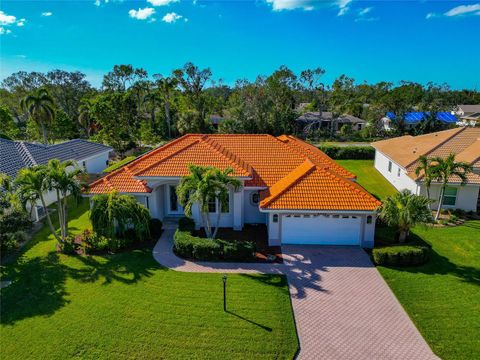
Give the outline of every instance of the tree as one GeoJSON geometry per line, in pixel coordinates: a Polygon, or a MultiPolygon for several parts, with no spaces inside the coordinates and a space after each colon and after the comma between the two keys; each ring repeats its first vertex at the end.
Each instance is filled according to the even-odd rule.
{"type": "MultiPolygon", "coordinates": [[[[423,180],[426,190],[427,197],[430,201],[430,190],[431,184],[434,178],[432,159],[423,155],[419,157],[418,162],[417,168],[415,169],[415,173],[417,177],[422,176],[423,180]]],[[[429,207],[430,209],[430,205],[429,203],[429,207]]]]}
{"type": "Polygon", "coordinates": [[[189,170],[190,174],[182,178],[177,189],[178,200],[183,207],[186,215],[191,217],[194,204],[198,204],[207,238],[215,238],[220,222],[222,209],[228,206],[229,192],[231,188],[238,190],[241,186],[241,182],[237,179],[231,176],[233,169],[229,168],[222,171],[213,167],[206,167],[190,165],[189,170]],[[209,203],[212,201],[218,202],[219,208],[216,209],[217,213],[217,220],[215,230],[212,234],[212,226],[209,209],[209,203]]]}
{"type": "Polygon", "coordinates": [[[120,237],[124,236],[127,229],[133,229],[138,239],[149,237],[149,229],[150,213],[148,209],[142,205],[131,195],[120,195],[116,192],[112,192],[108,194],[97,195],[93,197],[93,204],[90,213],[90,218],[92,225],[94,231],[101,235],[112,238],[118,233],[120,237]]]}
{"type": "Polygon", "coordinates": [[[60,228],[60,235],[63,243],[65,241],[68,235],[68,195],[78,197],[81,191],[82,185],[80,181],[80,176],[83,172],[77,165],[75,161],[69,160],[62,162],[57,159],[50,159],[46,168],[48,183],[48,189],[55,191],[57,199],[57,209],[60,228]]]}
{"type": "Polygon", "coordinates": [[[41,88],[22,99],[22,106],[29,115],[32,120],[40,127],[42,132],[44,143],[46,146],[48,143],[47,126],[51,125],[55,118],[55,111],[54,102],[48,91],[44,88],[41,88]]]}
{"type": "Polygon", "coordinates": [[[16,177],[15,182],[19,188],[19,193],[31,198],[32,194],[36,195],[41,202],[46,214],[47,222],[53,235],[60,245],[62,242],[62,238],[58,235],[53,226],[48,208],[45,201],[44,194],[49,188],[47,170],[45,166],[41,165],[38,165],[33,167],[21,169],[16,177]]]}
{"type": "Polygon", "coordinates": [[[78,110],[79,114],[78,117],[78,121],[85,130],[88,139],[92,134],[95,127],[95,121],[93,113],[94,113],[93,109],[94,103],[92,99],[83,98],[81,104],[78,110]]]}
{"type": "Polygon", "coordinates": [[[158,78],[156,82],[158,90],[159,96],[163,103],[165,115],[167,126],[168,137],[171,138],[171,129],[172,125],[171,110],[172,103],[175,90],[178,84],[178,80],[173,77],[169,77],[165,78],[158,78]]]}
{"type": "Polygon", "coordinates": [[[408,236],[411,228],[417,225],[429,223],[432,219],[431,212],[429,208],[430,200],[425,197],[412,194],[409,190],[404,190],[386,198],[381,206],[379,216],[390,226],[397,227],[399,232],[399,242],[404,243],[408,236]]]}
{"type": "Polygon", "coordinates": [[[19,129],[18,127],[15,123],[13,119],[12,115],[10,111],[7,106],[1,105],[0,106],[0,138],[2,134],[3,135],[9,138],[14,139],[18,137],[19,133],[19,129]]]}
{"type": "Polygon", "coordinates": [[[431,170],[433,174],[435,180],[441,183],[441,189],[439,197],[438,204],[437,212],[435,216],[435,220],[438,220],[443,203],[444,200],[445,190],[449,181],[456,178],[460,179],[460,185],[462,186],[466,184],[467,180],[467,175],[473,171],[473,166],[465,162],[455,162],[455,154],[451,154],[446,158],[439,157],[435,157],[431,160],[434,164],[431,170]]]}
{"type": "Polygon", "coordinates": [[[114,65],[113,70],[105,75],[103,79],[102,86],[105,90],[114,92],[118,91],[121,92],[125,92],[127,88],[137,81],[147,78],[148,74],[143,68],[134,68],[129,64],[127,65],[114,65]]]}

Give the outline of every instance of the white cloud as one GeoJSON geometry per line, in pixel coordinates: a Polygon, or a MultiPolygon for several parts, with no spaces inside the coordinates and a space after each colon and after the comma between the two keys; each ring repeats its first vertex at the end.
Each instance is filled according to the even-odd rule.
{"type": "Polygon", "coordinates": [[[25,25],[25,23],[26,19],[24,18],[21,19],[15,24],[20,27],[21,27],[25,25]]]}
{"type": "Polygon", "coordinates": [[[0,10],[0,25],[10,25],[15,23],[16,21],[16,17],[12,15],[7,15],[7,14],[0,10]]]}
{"type": "Polygon", "coordinates": [[[147,2],[151,4],[153,6],[166,6],[172,3],[175,3],[181,1],[179,0],[147,0],[147,2]]]}
{"type": "Polygon", "coordinates": [[[346,14],[349,10],[350,9],[349,6],[352,1],[353,0],[338,0],[336,3],[339,8],[338,16],[342,16],[346,14]]]}
{"type": "Polygon", "coordinates": [[[427,13],[426,17],[424,18],[429,19],[439,16],[435,13],[432,12],[428,13],[427,13]]]}
{"type": "Polygon", "coordinates": [[[145,20],[155,14],[155,9],[146,7],[148,8],[140,8],[137,10],[131,9],[129,12],[129,16],[132,18],[139,20],[145,20]]]}
{"type": "Polygon", "coordinates": [[[366,8],[360,9],[358,13],[360,15],[358,16],[363,16],[371,12],[372,8],[373,7],[368,7],[366,8]]]}
{"type": "Polygon", "coordinates": [[[476,3],[478,4],[466,5],[462,5],[455,7],[444,13],[444,15],[449,17],[463,15],[470,15],[473,13],[476,15],[480,15],[480,4],[476,3]]]}
{"type": "Polygon", "coordinates": [[[41,16],[45,17],[49,17],[53,15],[53,13],[48,11],[47,12],[43,12],[42,11],[41,16]]]}
{"type": "Polygon", "coordinates": [[[0,35],[9,34],[11,33],[11,30],[9,29],[4,28],[6,27],[1,26],[0,27],[0,35]]]}
{"type": "Polygon", "coordinates": [[[302,9],[308,11],[313,10],[316,2],[318,3],[318,1],[312,0],[266,0],[266,2],[272,5],[272,10],[275,11],[302,9]]]}
{"type": "MultiPolygon", "coordinates": [[[[184,17],[181,15],[176,14],[175,12],[170,12],[172,13],[168,13],[162,18],[162,22],[163,21],[167,23],[174,23],[178,20],[184,17]]],[[[188,19],[187,20],[188,22],[188,19]]]]}

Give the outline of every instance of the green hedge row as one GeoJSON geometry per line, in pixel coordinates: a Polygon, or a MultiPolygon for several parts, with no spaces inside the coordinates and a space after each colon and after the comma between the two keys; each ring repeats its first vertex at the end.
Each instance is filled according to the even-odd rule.
{"type": "Polygon", "coordinates": [[[173,248],[175,253],[180,257],[199,260],[214,261],[224,260],[225,261],[239,261],[246,262],[254,260],[256,248],[253,242],[243,242],[236,241],[230,242],[218,239],[214,239],[202,238],[194,236],[189,232],[178,229],[174,236],[174,244],[173,248]]]}
{"type": "Polygon", "coordinates": [[[324,145],[319,145],[318,148],[326,154],[333,159],[340,160],[350,160],[348,159],[357,160],[367,160],[374,159],[375,155],[375,149],[370,146],[346,146],[324,145]]]}
{"type": "Polygon", "coordinates": [[[390,246],[373,249],[372,254],[374,262],[378,265],[397,266],[412,266],[424,264],[429,260],[430,248],[426,246],[414,245],[400,245],[398,246],[390,246]]]}

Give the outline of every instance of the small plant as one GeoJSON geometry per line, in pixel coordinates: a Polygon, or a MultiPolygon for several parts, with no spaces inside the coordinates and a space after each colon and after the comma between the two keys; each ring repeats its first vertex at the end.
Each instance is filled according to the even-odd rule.
{"type": "Polygon", "coordinates": [[[372,249],[372,257],[376,265],[397,266],[414,266],[423,264],[428,261],[430,250],[430,248],[426,246],[408,245],[404,245],[400,246],[391,246],[372,249]]]}

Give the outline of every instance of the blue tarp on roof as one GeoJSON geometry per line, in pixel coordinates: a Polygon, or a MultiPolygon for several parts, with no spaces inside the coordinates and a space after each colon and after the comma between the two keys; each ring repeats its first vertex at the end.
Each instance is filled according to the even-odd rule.
{"type": "MultiPolygon", "coordinates": [[[[425,119],[431,112],[407,112],[404,116],[404,121],[410,124],[419,122],[425,119]]],[[[436,119],[445,123],[455,123],[459,120],[455,116],[448,112],[437,112],[436,115],[436,119]]],[[[397,119],[393,112],[387,112],[387,117],[393,120],[397,119]]]]}

